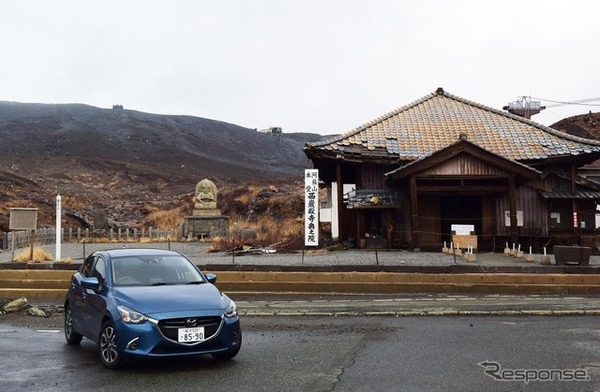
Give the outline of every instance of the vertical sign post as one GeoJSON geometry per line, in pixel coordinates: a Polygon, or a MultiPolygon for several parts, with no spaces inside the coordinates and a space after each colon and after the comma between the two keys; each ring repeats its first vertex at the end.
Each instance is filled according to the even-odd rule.
{"type": "Polygon", "coordinates": [[[318,196],[319,186],[319,178],[318,169],[305,169],[305,246],[318,246],[319,242],[319,200],[318,196]]]}
{"type": "Polygon", "coordinates": [[[55,260],[58,261],[61,259],[61,247],[62,235],[61,218],[62,212],[61,201],[61,197],[59,194],[56,198],[56,251],[55,260]]]}

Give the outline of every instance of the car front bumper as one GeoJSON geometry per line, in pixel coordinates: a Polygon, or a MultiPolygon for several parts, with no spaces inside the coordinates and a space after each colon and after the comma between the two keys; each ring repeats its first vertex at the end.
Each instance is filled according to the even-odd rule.
{"type": "Polygon", "coordinates": [[[126,357],[170,357],[209,354],[234,350],[241,344],[241,329],[238,317],[230,318],[222,317],[219,327],[215,333],[202,342],[188,343],[180,343],[173,339],[165,336],[159,327],[158,320],[149,320],[140,324],[123,323],[120,319],[116,323],[117,335],[117,348],[126,357]]]}

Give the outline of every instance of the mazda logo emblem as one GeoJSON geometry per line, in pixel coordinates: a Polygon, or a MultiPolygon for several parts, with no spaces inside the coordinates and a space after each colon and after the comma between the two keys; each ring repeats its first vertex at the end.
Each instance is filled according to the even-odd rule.
{"type": "Polygon", "coordinates": [[[194,319],[189,318],[191,319],[186,319],[185,323],[187,327],[194,327],[197,325],[197,321],[198,320],[194,319]]]}

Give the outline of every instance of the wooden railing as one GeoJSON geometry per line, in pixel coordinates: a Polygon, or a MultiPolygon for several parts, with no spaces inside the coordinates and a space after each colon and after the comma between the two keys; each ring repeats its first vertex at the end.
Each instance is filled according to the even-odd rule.
{"type": "MultiPolygon", "coordinates": [[[[169,240],[177,240],[183,238],[183,225],[176,229],[157,229],[150,227],[147,229],[139,229],[122,228],[106,230],[99,230],[62,228],[61,243],[76,243],[102,241],[102,240],[111,241],[137,242],[145,239],[150,241],[169,240]]],[[[2,250],[10,250],[24,248],[31,245],[33,240],[33,245],[46,245],[56,243],[56,228],[43,228],[32,231],[14,231],[2,234],[2,250]]]]}

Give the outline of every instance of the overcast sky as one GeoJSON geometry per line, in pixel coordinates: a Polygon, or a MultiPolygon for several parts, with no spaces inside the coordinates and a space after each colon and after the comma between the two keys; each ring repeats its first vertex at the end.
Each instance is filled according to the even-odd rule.
{"type": "MultiPolygon", "coordinates": [[[[547,100],[574,101],[600,97],[600,1],[512,0],[495,1],[439,0],[402,1],[398,0],[238,0],[92,1],[0,0],[0,100],[47,103],[82,103],[105,108],[121,103],[127,109],[164,114],[185,114],[229,122],[251,128],[282,127],[284,132],[342,133],[422,97],[442,87],[449,93],[499,109],[523,95],[542,99],[542,105],[555,105],[547,100]]],[[[532,119],[546,125],[575,114],[600,111],[600,100],[592,106],[562,106],[549,108],[532,119]]]]}

